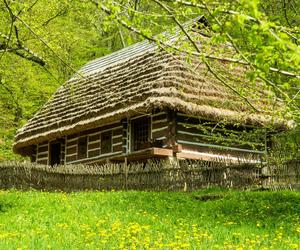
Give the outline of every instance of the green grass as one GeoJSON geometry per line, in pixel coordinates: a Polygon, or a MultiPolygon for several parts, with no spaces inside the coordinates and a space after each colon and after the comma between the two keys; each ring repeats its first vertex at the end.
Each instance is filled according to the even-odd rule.
{"type": "Polygon", "coordinates": [[[105,192],[53,193],[33,191],[23,192],[14,190],[6,191],[0,191],[0,249],[166,249],[300,249],[300,193],[287,191],[277,192],[250,192],[228,191],[214,189],[190,193],[170,192],[105,192]]]}

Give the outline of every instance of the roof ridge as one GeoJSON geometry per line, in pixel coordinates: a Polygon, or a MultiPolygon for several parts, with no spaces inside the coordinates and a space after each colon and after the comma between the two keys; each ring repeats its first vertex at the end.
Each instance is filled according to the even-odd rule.
{"type": "MultiPolygon", "coordinates": [[[[79,70],[69,81],[73,80],[79,76],[83,75],[86,76],[99,72],[109,67],[119,63],[124,62],[142,54],[146,53],[148,51],[153,51],[159,48],[159,45],[152,41],[145,39],[145,40],[138,42],[126,47],[95,59],[86,63],[86,64],[79,69],[79,70]]],[[[154,36],[154,39],[158,37],[164,36],[167,41],[168,42],[172,43],[179,38],[179,33],[181,32],[181,28],[175,27],[172,32],[170,30],[162,32],[154,36]]],[[[187,28],[195,24],[195,22],[206,22],[206,18],[202,15],[195,18],[184,23],[183,27],[187,28]]]]}

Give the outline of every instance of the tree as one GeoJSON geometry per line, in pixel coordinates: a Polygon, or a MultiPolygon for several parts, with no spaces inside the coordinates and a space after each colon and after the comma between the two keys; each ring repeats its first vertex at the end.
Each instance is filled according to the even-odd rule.
{"type": "Polygon", "coordinates": [[[16,1],[2,0],[0,4],[0,102],[0,160],[7,159],[13,159],[18,156],[12,154],[11,147],[16,129],[20,127],[50,98],[51,94],[81,66],[86,62],[109,53],[114,49],[123,48],[123,43],[127,43],[125,32],[122,42],[120,38],[118,25],[108,26],[102,23],[102,15],[95,10],[93,4],[76,0],[55,0],[50,2],[42,0],[16,1]]]}

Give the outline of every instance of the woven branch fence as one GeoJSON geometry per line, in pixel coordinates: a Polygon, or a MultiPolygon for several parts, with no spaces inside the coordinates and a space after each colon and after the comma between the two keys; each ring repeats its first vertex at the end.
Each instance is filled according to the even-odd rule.
{"type": "Polygon", "coordinates": [[[115,164],[109,163],[101,166],[71,165],[51,167],[47,166],[28,163],[12,162],[4,162],[0,163],[0,189],[4,189],[15,188],[24,190],[32,188],[42,190],[59,190],[68,192],[72,191],[89,190],[156,190],[173,191],[177,190],[190,191],[202,188],[219,186],[217,187],[238,188],[246,189],[251,188],[263,188],[280,189],[284,188],[297,189],[300,187],[300,161],[296,161],[284,164],[274,167],[270,167],[259,164],[235,163],[195,161],[187,160],[163,160],[159,161],[150,161],[146,163],[142,163],[124,164],[126,163],[115,164]]]}

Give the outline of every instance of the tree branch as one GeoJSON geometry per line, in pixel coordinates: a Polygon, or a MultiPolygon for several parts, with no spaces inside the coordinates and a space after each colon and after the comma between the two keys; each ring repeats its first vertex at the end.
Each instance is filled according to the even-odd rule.
{"type": "MultiPolygon", "coordinates": [[[[34,36],[35,37],[40,41],[57,57],[64,65],[70,69],[76,74],[77,74],[77,71],[70,65],[63,60],[61,56],[56,53],[48,44],[45,40],[36,33],[24,20],[20,18],[19,14],[14,14],[12,10],[8,4],[6,0],[4,0],[4,2],[13,20],[19,20],[34,36]]],[[[39,60],[35,60],[37,59],[35,54],[31,52],[32,55],[35,55],[33,56],[26,56],[18,51],[14,53],[20,56],[29,60],[35,61],[39,61],[42,66],[46,65],[44,64],[46,63],[41,63],[43,62],[39,60]]],[[[21,48],[25,50],[28,52],[30,51],[28,48],[24,47],[21,48]]],[[[37,2],[38,1],[34,2],[37,3],[37,2]]],[[[81,76],[80,73],[79,76],[81,76]]]]}
{"type": "Polygon", "coordinates": [[[27,23],[18,16],[15,17],[31,32],[38,40],[39,40],[56,56],[61,62],[75,73],[77,73],[77,71],[70,65],[64,61],[64,59],[57,54],[48,44],[45,40],[38,35],[27,23]]]}
{"type": "MultiPolygon", "coordinates": [[[[256,107],[254,107],[250,101],[244,96],[223,80],[212,68],[208,62],[205,58],[203,58],[203,62],[204,62],[207,68],[211,74],[225,86],[231,90],[245,101],[253,110],[258,111],[256,107]]],[[[157,3],[159,5],[172,16],[172,18],[174,21],[179,27],[183,32],[188,39],[199,54],[201,54],[201,51],[196,43],[189,34],[183,26],[177,19],[167,6],[157,0],[151,0],[157,3]]]]}
{"type": "Polygon", "coordinates": [[[67,9],[63,9],[65,10],[61,10],[52,17],[50,18],[42,24],[42,26],[46,26],[52,21],[56,18],[61,16],[67,13],[67,9]]]}
{"type": "MultiPolygon", "coordinates": [[[[148,40],[167,47],[174,49],[179,52],[185,53],[187,52],[164,42],[160,40],[149,36],[143,33],[143,32],[128,24],[118,16],[115,16],[116,21],[129,30],[135,33],[148,40]]],[[[204,57],[210,59],[224,61],[241,64],[250,66],[250,63],[246,61],[241,59],[237,59],[222,57],[211,55],[204,53],[194,52],[190,52],[191,55],[204,57]]],[[[274,67],[271,67],[270,70],[272,72],[278,73],[288,77],[294,77],[300,79],[300,75],[295,73],[284,70],[278,69],[274,67]]],[[[100,9],[106,13],[106,14],[111,15],[113,14],[112,11],[105,6],[101,4],[100,9]]],[[[96,5],[96,7],[99,7],[99,3],[93,0],[90,1],[96,5]]]]}
{"type": "Polygon", "coordinates": [[[39,0],[37,0],[30,6],[29,7],[27,10],[28,11],[32,10],[34,6],[38,3],[39,0]]]}
{"type": "MultiPolygon", "coordinates": [[[[7,42],[5,43],[1,43],[0,41],[0,48],[4,50],[2,51],[6,51],[17,55],[25,59],[29,60],[38,64],[42,66],[45,66],[46,63],[45,62],[43,59],[33,52],[28,48],[23,45],[22,45],[20,41],[19,41],[15,43],[16,47],[9,46],[7,42]]],[[[5,35],[0,33],[0,37],[7,41],[9,40],[9,37],[5,35]]]]}
{"type": "MultiPolygon", "coordinates": [[[[227,37],[231,44],[239,55],[243,58],[243,60],[247,62],[250,67],[254,70],[260,69],[255,65],[256,64],[251,63],[248,59],[242,52],[235,43],[233,39],[228,32],[225,32],[226,37],[227,37]]],[[[285,93],[275,84],[266,78],[262,76],[259,73],[258,77],[266,83],[271,86],[288,99],[289,99],[289,96],[285,93]]],[[[222,26],[218,18],[213,15],[210,9],[206,4],[202,2],[210,16],[215,20],[218,25],[218,26],[222,28],[222,26]]]]}

